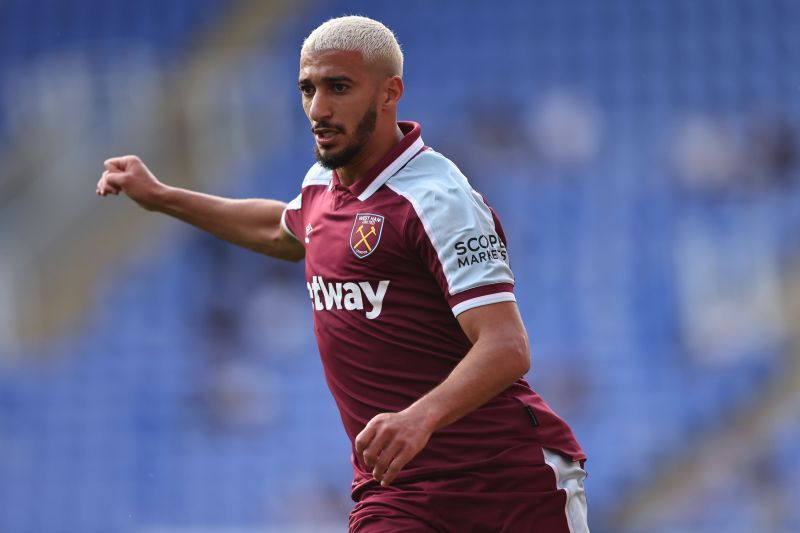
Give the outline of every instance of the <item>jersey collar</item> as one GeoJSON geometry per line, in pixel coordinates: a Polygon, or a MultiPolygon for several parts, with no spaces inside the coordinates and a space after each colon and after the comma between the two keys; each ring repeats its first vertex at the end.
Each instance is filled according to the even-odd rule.
{"type": "MultiPolygon", "coordinates": [[[[349,187],[350,192],[361,201],[365,201],[381,187],[393,175],[409,162],[416,154],[424,148],[424,143],[421,137],[421,126],[415,122],[398,122],[399,127],[405,136],[358,181],[349,187]]],[[[339,185],[339,178],[337,173],[334,169],[331,186],[339,185]]]]}

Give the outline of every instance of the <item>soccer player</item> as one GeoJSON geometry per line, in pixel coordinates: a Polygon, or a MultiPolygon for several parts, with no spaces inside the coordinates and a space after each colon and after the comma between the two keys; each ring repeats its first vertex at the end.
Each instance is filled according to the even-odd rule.
{"type": "Polygon", "coordinates": [[[163,185],[136,156],[109,158],[96,190],[100,196],[123,192],[143,207],[171,215],[226,240],[273,257],[295,261],[305,258],[305,270],[314,326],[327,381],[352,444],[354,508],[350,516],[350,532],[587,532],[583,465],[585,456],[569,428],[522,379],[530,364],[528,339],[515,300],[506,239],[497,216],[452,162],[423,143],[420,124],[397,121],[397,107],[403,93],[403,55],[393,33],[380,22],[351,15],[326,21],[305,39],[300,56],[298,91],[313,134],[317,161],[306,174],[300,194],[288,204],[268,199],[231,200],[163,185]]]}

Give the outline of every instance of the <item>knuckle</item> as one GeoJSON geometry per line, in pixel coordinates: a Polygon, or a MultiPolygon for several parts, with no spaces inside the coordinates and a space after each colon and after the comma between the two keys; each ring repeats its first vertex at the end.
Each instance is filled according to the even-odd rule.
{"type": "Polygon", "coordinates": [[[365,447],[365,438],[362,433],[357,436],[355,440],[355,444],[356,448],[360,451],[365,447]]]}

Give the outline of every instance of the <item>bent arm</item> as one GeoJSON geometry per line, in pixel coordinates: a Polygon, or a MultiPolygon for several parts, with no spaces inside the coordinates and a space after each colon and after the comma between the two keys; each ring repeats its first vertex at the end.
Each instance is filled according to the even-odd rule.
{"type": "Polygon", "coordinates": [[[413,404],[408,409],[417,412],[419,417],[434,431],[451,424],[485,403],[510,386],[530,369],[530,360],[528,338],[515,302],[503,302],[467,310],[458,316],[458,320],[473,346],[443,382],[413,404]]]}
{"type": "Polygon", "coordinates": [[[234,200],[165,185],[156,178],[137,156],[125,156],[110,159],[105,162],[106,169],[97,185],[97,194],[101,196],[123,192],[145,209],[164,213],[186,222],[219,238],[272,257],[294,261],[303,259],[305,251],[303,245],[281,228],[280,220],[286,204],[277,200],[259,199],[234,200]]]}
{"type": "Polygon", "coordinates": [[[481,406],[510,386],[528,371],[530,364],[528,338],[515,302],[501,302],[468,310],[458,316],[459,323],[473,345],[444,381],[407,408],[397,413],[382,413],[374,417],[356,438],[355,447],[367,466],[373,469],[373,477],[383,485],[389,485],[405,465],[424,448],[433,432],[454,422],[481,406]]]}

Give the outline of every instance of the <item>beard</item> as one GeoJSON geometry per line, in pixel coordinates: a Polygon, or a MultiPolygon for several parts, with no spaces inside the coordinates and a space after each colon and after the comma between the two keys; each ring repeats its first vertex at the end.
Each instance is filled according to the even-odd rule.
{"type": "MultiPolygon", "coordinates": [[[[352,141],[338,152],[325,155],[321,153],[319,147],[315,145],[314,150],[316,159],[324,168],[332,170],[345,166],[351,162],[362,150],[369,140],[376,127],[377,117],[377,113],[375,109],[370,107],[366,112],[358,124],[352,141]]],[[[319,125],[321,128],[325,125],[319,125]]],[[[343,128],[337,128],[343,131],[343,128]]]]}

